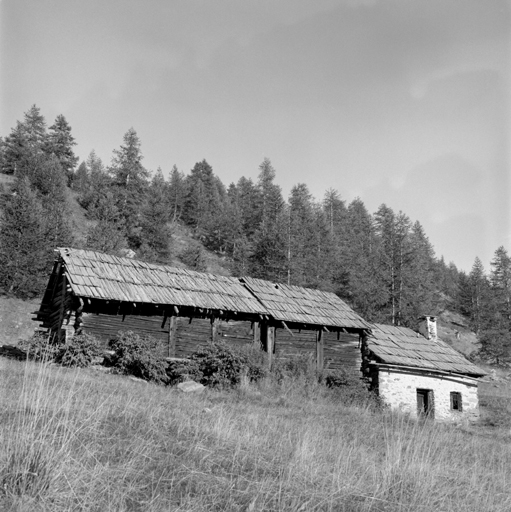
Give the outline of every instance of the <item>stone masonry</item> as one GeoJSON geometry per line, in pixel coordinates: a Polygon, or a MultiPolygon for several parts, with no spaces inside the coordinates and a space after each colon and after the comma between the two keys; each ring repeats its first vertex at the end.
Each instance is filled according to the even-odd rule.
{"type": "Polygon", "coordinates": [[[433,412],[435,420],[442,421],[475,421],[479,417],[477,380],[469,377],[435,374],[408,372],[404,370],[397,370],[385,368],[378,368],[378,388],[379,394],[383,401],[394,409],[398,409],[414,417],[418,417],[417,396],[417,390],[428,390],[433,392],[433,412]],[[462,403],[462,411],[451,410],[451,392],[461,393],[462,403]]]}

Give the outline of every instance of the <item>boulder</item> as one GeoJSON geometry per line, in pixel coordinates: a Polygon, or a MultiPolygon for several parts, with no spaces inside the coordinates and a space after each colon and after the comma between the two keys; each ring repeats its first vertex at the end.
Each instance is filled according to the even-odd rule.
{"type": "Polygon", "coordinates": [[[198,393],[202,392],[205,388],[203,385],[192,380],[188,380],[178,384],[177,386],[178,390],[185,393],[189,393],[193,392],[198,393]]]}

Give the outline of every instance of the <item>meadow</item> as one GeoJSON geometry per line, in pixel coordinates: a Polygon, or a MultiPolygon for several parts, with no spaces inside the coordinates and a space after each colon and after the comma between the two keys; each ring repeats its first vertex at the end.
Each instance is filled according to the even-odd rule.
{"type": "Polygon", "coordinates": [[[290,379],[279,384],[267,379],[255,385],[245,381],[234,390],[207,390],[197,395],[183,394],[174,389],[86,369],[80,370],[0,358],[0,425],[0,510],[7,511],[324,511],[349,512],[404,511],[486,512],[511,510],[511,438],[507,416],[491,420],[491,406],[479,426],[452,426],[408,420],[405,416],[353,401],[345,392],[330,390],[315,383],[290,379]]]}

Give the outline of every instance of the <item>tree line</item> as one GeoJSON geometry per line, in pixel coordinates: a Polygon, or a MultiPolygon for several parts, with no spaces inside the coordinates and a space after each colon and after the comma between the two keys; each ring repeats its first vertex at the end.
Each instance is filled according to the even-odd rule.
{"type": "MultiPolygon", "coordinates": [[[[420,223],[384,204],[371,214],[359,197],[347,203],[336,189],[328,189],[321,201],[315,200],[304,182],[294,185],[287,200],[276,180],[276,172],[269,158],[260,163],[256,180],[244,177],[226,187],[206,160],[199,161],[186,175],[174,165],[166,179],[161,168],[152,173],[144,167],[140,140],[133,127],[125,133],[120,147],[113,152],[110,164],[106,166],[94,150],[80,165],[73,151],[75,143],[70,126],[61,114],[49,128],[35,104],[0,143],[0,172],[14,176],[14,194],[3,195],[0,231],[0,285],[4,291],[25,297],[41,294],[55,247],[72,245],[114,254],[124,254],[127,249],[144,261],[167,264],[177,257],[194,269],[205,271],[204,248],[221,255],[228,264],[231,273],[331,291],[339,295],[367,320],[414,327],[420,314],[434,314],[447,306],[466,315],[483,340],[495,338],[489,326],[497,311],[488,305],[490,296],[509,301],[502,279],[511,273],[509,259],[504,249],[500,248],[499,278],[486,276],[481,267],[476,280],[474,270],[468,275],[437,257],[420,223]],[[74,194],[84,210],[90,226],[84,238],[77,239],[70,223],[69,194],[74,194]],[[172,228],[180,224],[188,226],[198,243],[175,255],[172,228]]],[[[509,322],[498,329],[509,338],[509,322]]]]}

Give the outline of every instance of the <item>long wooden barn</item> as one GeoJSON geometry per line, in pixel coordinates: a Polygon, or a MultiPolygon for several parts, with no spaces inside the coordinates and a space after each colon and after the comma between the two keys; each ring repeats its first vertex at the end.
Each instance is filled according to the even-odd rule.
{"type": "Polygon", "coordinates": [[[238,344],[256,344],[268,353],[270,362],[273,357],[285,357],[291,354],[307,354],[315,358],[318,367],[345,367],[359,372],[361,363],[360,338],[369,331],[371,325],[366,322],[333,293],[274,283],[258,279],[229,277],[146,263],[138,260],[118,257],[97,252],[60,247],[36,320],[57,339],[64,340],[67,335],[85,331],[94,335],[106,344],[119,331],[131,331],[152,336],[158,340],[160,355],[168,357],[186,357],[202,345],[218,340],[238,344]]]}

